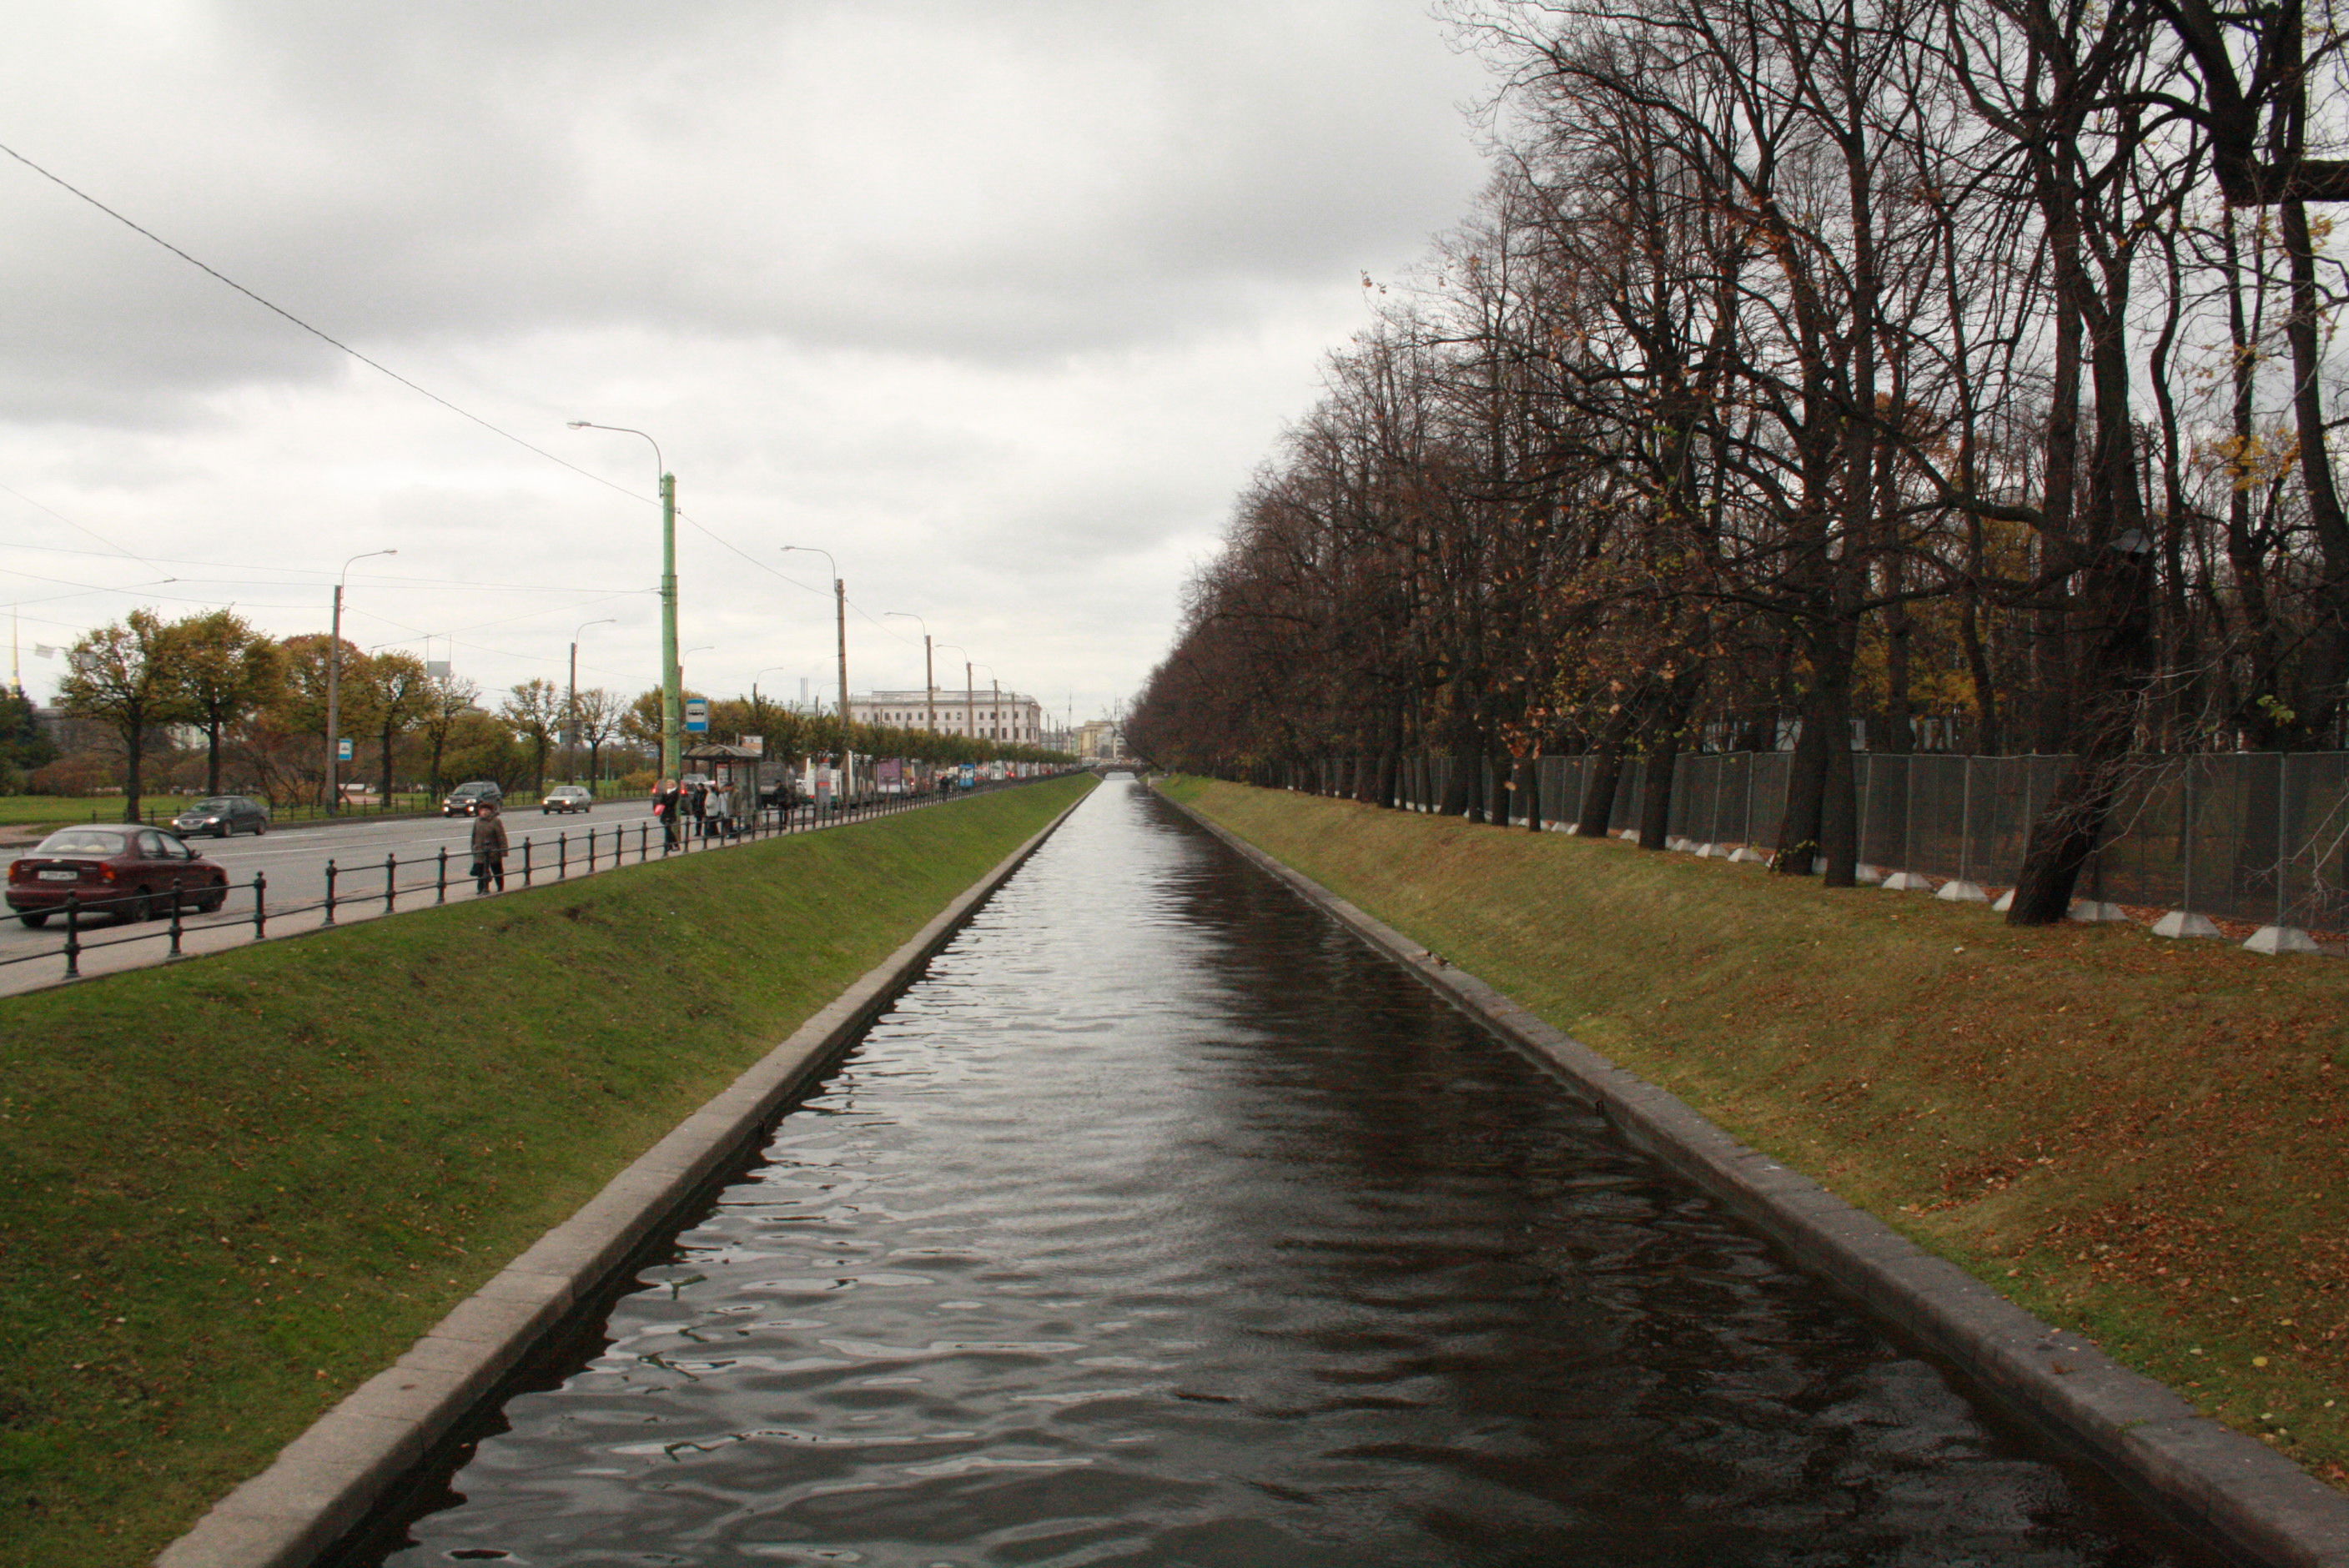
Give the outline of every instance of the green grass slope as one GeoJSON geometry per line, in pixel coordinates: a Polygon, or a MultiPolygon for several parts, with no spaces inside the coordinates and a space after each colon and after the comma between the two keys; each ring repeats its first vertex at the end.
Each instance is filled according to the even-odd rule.
{"type": "Polygon", "coordinates": [[[1092,783],[1081,777],[988,794],[871,822],[646,866],[0,1001],[0,1564],[140,1564],[311,1421],[926,922],[1092,783]]]}

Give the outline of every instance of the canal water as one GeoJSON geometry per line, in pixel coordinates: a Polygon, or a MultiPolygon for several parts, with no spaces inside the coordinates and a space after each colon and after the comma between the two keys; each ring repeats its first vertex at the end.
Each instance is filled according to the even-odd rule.
{"type": "Polygon", "coordinates": [[[1356,940],[1135,785],[1113,779],[1084,804],[777,1131],[761,1164],[721,1197],[612,1313],[601,1350],[552,1389],[518,1396],[449,1483],[458,1501],[415,1522],[388,1563],[945,1565],[1416,1568],[1420,1565],[2029,1565],[2204,1563],[2095,1482],[1985,1417],[1936,1367],[1906,1351],[1692,1191],[1614,1140],[1595,1115],[1356,940]]]}

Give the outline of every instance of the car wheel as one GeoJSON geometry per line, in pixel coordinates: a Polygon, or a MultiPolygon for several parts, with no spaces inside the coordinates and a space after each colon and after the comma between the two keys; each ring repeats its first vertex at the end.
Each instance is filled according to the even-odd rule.
{"type": "Polygon", "coordinates": [[[222,840],[225,840],[231,836],[233,829],[225,823],[213,829],[210,836],[222,840]]]}
{"type": "Polygon", "coordinates": [[[227,892],[223,890],[209,895],[199,897],[193,903],[197,913],[208,914],[215,913],[223,908],[226,902],[227,892]]]}
{"type": "Polygon", "coordinates": [[[46,925],[50,918],[51,912],[43,911],[21,912],[19,918],[24,925],[29,928],[38,928],[46,925]]]}

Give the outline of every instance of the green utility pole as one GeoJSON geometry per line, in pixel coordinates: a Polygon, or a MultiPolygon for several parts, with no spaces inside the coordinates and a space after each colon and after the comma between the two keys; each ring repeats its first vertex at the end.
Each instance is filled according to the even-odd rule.
{"type": "Polygon", "coordinates": [[[676,480],[673,474],[662,472],[659,482],[662,507],[664,566],[661,586],[663,629],[662,777],[674,779],[680,774],[681,675],[679,670],[678,616],[678,599],[676,569],[676,480]]]}

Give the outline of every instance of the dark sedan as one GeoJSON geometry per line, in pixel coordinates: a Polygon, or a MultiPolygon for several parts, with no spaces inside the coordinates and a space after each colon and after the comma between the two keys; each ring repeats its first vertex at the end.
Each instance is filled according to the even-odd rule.
{"type": "Polygon", "coordinates": [[[198,799],[171,820],[171,830],[181,834],[202,833],[223,839],[240,831],[259,835],[267,833],[270,824],[269,809],[249,797],[228,795],[198,799]]]}
{"type": "Polygon", "coordinates": [[[217,912],[227,900],[227,872],[164,830],[142,827],[89,826],[58,830],[10,866],[5,899],[8,907],[28,926],[39,926],[65,909],[70,896],[86,914],[106,913],[128,922],[169,915],[175,902],[202,913],[217,912]]]}
{"type": "Polygon", "coordinates": [[[477,780],[461,783],[444,799],[442,809],[444,818],[459,815],[477,816],[484,806],[502,806],[502,790],[493,781],[477,780]]]}

